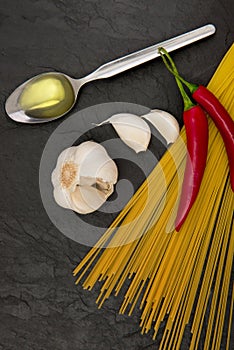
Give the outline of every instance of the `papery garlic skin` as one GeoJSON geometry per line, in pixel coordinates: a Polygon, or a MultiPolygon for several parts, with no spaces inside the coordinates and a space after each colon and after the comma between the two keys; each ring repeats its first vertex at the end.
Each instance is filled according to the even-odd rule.
{"type": "Polygon", "coordinates": [[[78,146],[71,147],[66,149],[59,155],[56,167],[53,172],[51,178],[54,189],[53,193],[55,201],[62,207],[73,210],[79,213],[84,214],[90,213],[98,209],[114,191],[114,185],[117,181],[118,175],[118,170],[116,164],[109,156],[104,147],[99,144],[92,141],[87,141],[78,146]]]}
{"type": "Polygon", "coordinates": [[[78,162],[76,162],[76,147],[72,147],[65,149],[59,156],[57,160],[57,164],[52,174],[52,182],[54,187],[60,186],[66,190],[71,189],[74,187],[78,180],[78,162]],[[60,165],[60,168],[57,166],[60,165]]]}
{"type": "Polygon", "coordinates": [[[111,123],[114,128],[121,139],[121,140],[131,148],[137,153],[142,151],[146,151],[150,141],[151,136],[151,132],[149,127],[147,123],[140,117],[136,115],[128,113],[120,113],[112,116],[103,122],[96,126],[99,126],[105,123],[111,123]]]}
{"type": "Polygon", "coordinates": [[[167,145],[175,142],[179,135],[180,131],[179,125],[177,121],[174,116],[173,116],[169,113],[165,111],[157,109],[153,109],[155,110],[151,110],[148,114],[142,115],[142,119],[143,118],[149,121],[159,132],[165,139],[167,143],[167,145]]]}

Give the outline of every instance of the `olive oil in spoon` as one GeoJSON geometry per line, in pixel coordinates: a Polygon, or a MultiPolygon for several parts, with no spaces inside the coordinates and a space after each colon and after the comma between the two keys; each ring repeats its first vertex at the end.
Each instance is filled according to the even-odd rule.
{"type": "Polygon", "coordinates": [[[19,98],[19,104],[21,108],[25,111],[25,114],[35,118],[53,118],[57,116],[62,115],[68,111],[74,103],[75,97],[74,90],[70,82],[64,75],[60,74],[48,73],[49,74],[44,74],[34,78],[26,85],[19,98]]]}

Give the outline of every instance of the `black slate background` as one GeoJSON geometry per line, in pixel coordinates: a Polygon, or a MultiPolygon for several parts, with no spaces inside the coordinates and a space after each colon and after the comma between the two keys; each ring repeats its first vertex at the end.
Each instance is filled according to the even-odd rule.
{"type": "MultiPolygon", "coordinates": [[[[138,324],[140,313],[136,311],[132,317],[118,315],[119,298],[111,298],[100,311],[95,304],[96,292],[88,292],[75,285],[71,271],[89,249],[70,240],[61,234],[49,220],[41,202],[38,183],[38,172],[42,151],[47,140],[60,121],[41,126],[18,125],[6,117],[4,109],[5,100],[17,85],[36,74],[52,70],[61,71],[80,78],[105,62],[205,24],[212,23],[218,28],[215,36],[174,53],[174,57],[188,79],[207,84],[222,57],[233,42],[234,36],[234,0],[197,0],[188,2],[184,0],[115,1],[43,0],[6,1],[0,0],[0,79],[1,84],[0,113],[0,156],[1,162],[0,181],[1,185],[0,210],[0,350],[22,349],[27,350],[87,350],[158,349],[160,337],[154,342],[149,335],[141,336],[138,324]]],[[[102,102],[121,101],[137,103],[151,108],[155,107],[171,111],[181,123],[182,105],[174,82],[159,59],[110,79],[93,82],[83,88],[74,112],[102,102]]],[[[189,328],[185,335],[181,349],[189,349],[189,328]]]]}

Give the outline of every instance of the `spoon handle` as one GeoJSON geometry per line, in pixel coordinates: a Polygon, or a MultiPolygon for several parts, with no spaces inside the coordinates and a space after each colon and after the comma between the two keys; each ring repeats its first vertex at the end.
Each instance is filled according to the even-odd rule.
{"type": "Polygon", "coordinates": [[[93,80],[107,78],[118,74],[141,64],[160,56],[158,52],[158,47],[163,47],[169,52],[177,49],[214,34],[216,29],[214,25],[209,24],[202,27],[196,29],[175,37],[167,40],[146,48],[130,54],[112,61],[101,66],[93,72],[84,78],[85,82],[91,81],[93,80]]]}

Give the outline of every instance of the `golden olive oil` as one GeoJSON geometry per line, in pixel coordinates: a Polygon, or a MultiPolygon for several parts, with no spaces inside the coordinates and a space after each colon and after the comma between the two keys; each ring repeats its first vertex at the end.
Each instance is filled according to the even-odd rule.
{"type": "Polygon", "coordinates": [[[61,74],[49,73],[48,74],[44,74],[31,80],[25,87],[19,98],[19,104],[20,106],[28,116],[39,118],[53,118],[61,115],[67,112],[73,105],[75,100],[75,96],[73,88],[71,84],[65,76],[61,74]]]}

